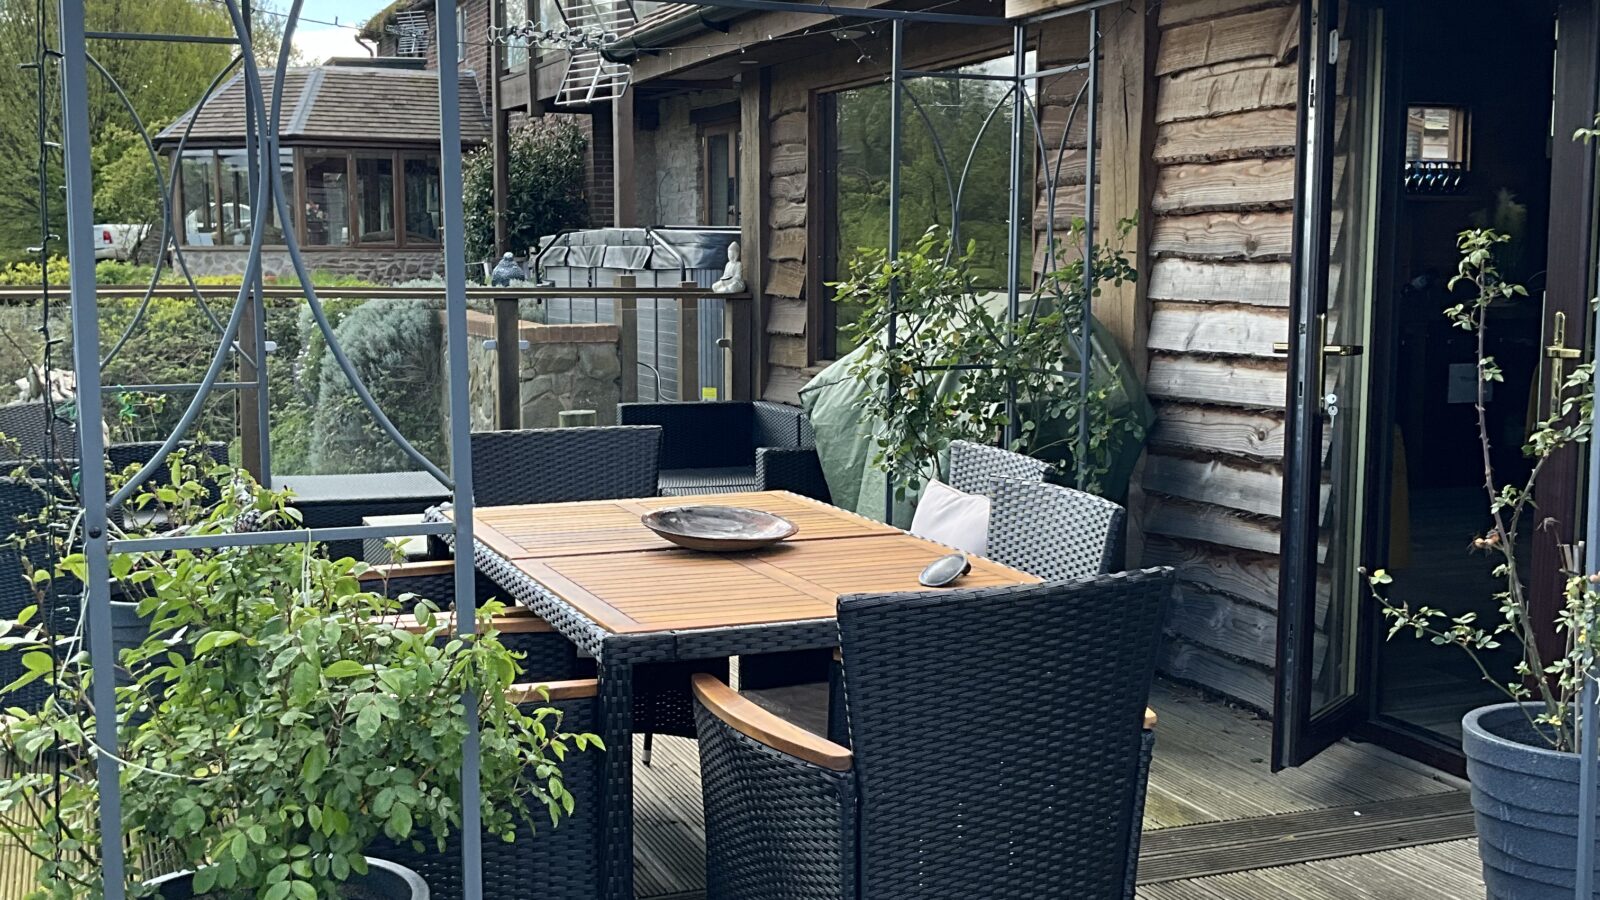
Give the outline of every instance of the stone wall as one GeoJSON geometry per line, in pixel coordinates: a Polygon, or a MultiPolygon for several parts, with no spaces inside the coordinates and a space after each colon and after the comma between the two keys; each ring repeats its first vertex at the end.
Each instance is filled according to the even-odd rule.
{"type": "Polygon", "coordinates": [[[643,120],[652,120],[656,123],[650,130],[638,129],[635,136],[637,209],[640,222],[653,225],[702,225],[705,193],[702,135],[704,127],[695,123],[693,112],[736,102],[737,94],[731,91],[707,90],[658,100],[652,116],[638,116],[643,120]]]}
{"type": "MultiPolygon", "coordinates": [[[[615,424],[617,403],[621,401],[621,350],[619,326],[611,324],[549,325],[523,321],[521,325],[521,340],[528,342],[528,349],[522,352],[520,373],[523,428],[559,426],[559,412],[580,409],[595,410],[600,425],[615,424]]],[[[494,336],[493,316],[469,311],[469,388],[472,430],[494,430],[496,401],[495,366],[497,351],[484,348],[483,341],[494,336]]]]}
{"type": "MultiPolygon", "coordinates": [[[[314,271],[353,276],[378,284],[395,284],[413,280],[442,277],[444,268],[443,252],[439,249],[407,250],[381,249],[340,248],[302,248],[302,255],[307,266],[314,271]]],[[[184,259],[195,276],[239,276],[243,274],[248,256],[248,248],[185,248],[184,259]]],[[[261,252],[265,276],[294,280],[294,271],[288,251],[268,248],[261,252]]]]}

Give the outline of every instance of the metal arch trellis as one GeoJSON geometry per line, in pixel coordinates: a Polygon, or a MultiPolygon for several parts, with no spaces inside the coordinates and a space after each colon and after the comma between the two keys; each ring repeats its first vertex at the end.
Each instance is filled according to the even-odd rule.
{"type": "MultiPolygon", "coordinates": [[[[1084,477],[1089,445],[1088,394],[1091,388],[1093,296],[1097,271],[1093,264],[1097,217],[1097,129],[1102,10],[1123,0],[1093,0],[1065,9],[1017,19],[943,12],[936,10],[856,9],[816,3],[769,0],[695,0],[696,5],[762,11],[808,12],[842,18],[887,21],[891,30],[889,178],[888,259],[897,259],[901,248],[902,156],[906,99],[928,129],[951,196],[951,252],[960,245],[961,200],[976,151],[995,116],[1008,102],[1011,106],[1008,197],[1006,323],[1014,327],[1020,316],[1023,210],[1025,153],[1035,153],[1042,172],[1046,213],[1044,239],[1046,274],[1058,266],[1055,219],[1058,182],[1070,134],[1081,110],[1085,117],[1083,244],[1083,297],[1075,334],[1068,337],[1078,356],[1078,369],[1051,373],[1076,384],[1081,395],[1073,456],[1080,484],[1084,477]],[[909,24],[1011,27],[1013,70],[1008,74],[910,69],[905,63],[905,26],[909,24]],[[946,150],[934,124],[907,82],[923,79],[1000,82],[1009,85],[975,135],[958,181],[952,174],[946,150]],[[1026,62],[1029,26],[1073,14],[1087,17],[1088,45],[1085,61],[1028,72],[1026,62]],[[1085,72],[1085,81],[1074,98],[1053,155],[1039,121],[1040,92],[1029,93],[1031,85],[1074,72],[1085,72]],[[1025,119],[1031,119],[1035,146],[1024,149],[1025,119]]],[[[1009,445],[1017,438],[1017,386],[1014,374],[1007,378],[1005,442],[1009,445]]],[[[900,285],[891,279],[886,347],[893,351],[901,337],[897,329],[900,285]]],[[[885,400],[893,408],[901,391],[895,372],[888,373],[885,400]]],[[[884,508],[887,517],[895,507],[896,486],[892,477],[885,483],[884,508]]],[[[989,364],[977,362],[944,368],[971,370],[994,368],[989,364]]]]}
{"type": "MultiPolygon", "coordinates": [[[[475,632],[470,442],[468,422],[466,312],[457,34],[454,16],[438,16],[442,200],[448,341],[451,470],[448,474],[411,445],[376,404],[335,337],[302,258],[280,177],[278,126],[289,54],[304,0],[292,0],[268,100],[255,62],[250,0],[222,0],[234,29],[233,37],[87,31],[84,0],[57,0],[57,48],[46,47],[43,0],[39,0],[38,81],[40,110],[41,261],[47,260],[49,243],[46,89],[50,62],[58,66],[66,194],[68,273],[79,426],[77,430],[83,545],[88,577],[84,599],[91,666],[102,672],[113,669],[109,560],[112,553],[401,536],[400,532],[453,535],[461,557],[455,571],[458,628],[463,635],[475,632]],[[308,304],[332,354],[366,408],[391,440],[449,489],[458,512],[451,524],[308,529],[265,533],[113,539],[108,516],[148,479],[184,439],[203,405],[216,389],[248,388],[259,391],[257,427],[266,432],[266,383],[262,248],[268,215],[252,215],[245,277],[226,323],[204,309],[221,340],[199,384],[140,386],[194,393],[178,424],[154,456],[129,483],[108,499],[104,439],[100,428],[89,426],[103,409],[102,371],[141,323],[160,270],[139,305],[131,326],[102,358],[97,307],[89,136],[88,87],[92,68],[111,83],[149,149],[162,195],[162,247],[182,244],[172,236],[172,188],[181,167],[181,152],[165,179],[146,130],[120,87],[89,53],[85,42],[101,38],[237,45],[238,53],[207,89],[183,134],[183,139],[230,68],[243,62],[241,82],[245,97],[247,179],[253,210],[274,209],[308,304]],[[254,380],[221,382],[222,367],[234,352],[254,370],[254,380]],[[250,334],[240,335],[249,311],[250,334]]],[[[124,900],[127,888],[123,838],[114,679],[94,679],[92,699],[97,710],[114,712],[95,718],[104,898],[124,900]]],[[[482,900],[477,708],[470,694],[465,700],[467,732],[462,775],[463,889],[467,900],[482,900]]],[[[271,485],[270,444],[263,439],[258,472],[263,483],[271,485]]],[[[50,294],[45,286],[45,361],[48,369],[50,294]]],[[[178,247],[173,258],[192,289],[195,285],[178,247]]],[[[53,404],[46,389],[47,416],[54,418],[53,404]]]]}

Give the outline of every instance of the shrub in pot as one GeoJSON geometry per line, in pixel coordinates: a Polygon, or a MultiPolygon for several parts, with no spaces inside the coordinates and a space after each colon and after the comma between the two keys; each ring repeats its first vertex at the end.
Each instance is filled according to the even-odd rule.
{"type": "Polygon", "coordinates": [[[1450,289],[1469,293],[1471,298],[1445,311],[1455,325],[1476,335],[1480,374],[1476,408],[1485,469],[1485,501],[1491,525],[1472,545],[1494,559],[1494,575],[1503,581],[1499,622],[1482,623],[1474,612],[1455,614],[1388,595],[1391,577],[1381,569],[1368,574],[1373,592],[1390,624],[1390,638],[1404,632],[1468,652],[1486,679],[1504,691],[1509,702],[1477,709],[1465,716],[1463,743],[1476,813],[1485,880],[1490,898],[1568,900],[1573,896],[1577,858],[1579,756],[1578,697],[1585,679],[1600,674],[1593,664],[1600,613],[1600,575],[1569,570],[1564,605],[1555,625],[1566,638],[1565,654],[1550,660],[1541,651],[1517,551],[1519,535],[1544,517],[1534,506],[1534,488],[1545,464],[1556,452],[1590,441],[1593,416],[1592,365],[1577,366],[1558,387],[1559,399],[1549,418],[1536,425],[1523,450],[1534,461],[1525,482],[1504,484],[1496,475],[1491,434],[1485,409],[1487,384],[1502,380],[1498,365],[1486,352],[1491,308],[1527,296],[1525,287],[1503,281],[1495,263],[1495,250],[1511,239],[1491,230],[1470,230],[1460,236],[1461,259],[1450,289]],[[1521,649],[1514,680],[1504,683],[1493,676],[1482,655],[1510,643],[1521,649]]]}
{"type": "MultiPolygon", "coordinates": [[[[330,560],[313,545],[279,545],[121,554],[112,558],[112,576],[139,599],[137,613],[150,622],[147,639],[121,655],[133,681],[118,688],[123,829],[138,852],[129,853],[130,895],[303,900],[362,895],[361,880],[379,878],[363,853],[375,839],[442,845],[462,821],[459,774],[465,747],[465,696],[476,697],[481,721],[482,821],[489,832],[509,837],[556,825],[577,803],[562,782],[560,760],[599,741],[589,735],[562,733],[560,713],[551,707],[525,713],[504,695],[517,673],[516,659],[489,627],[499,604],[483,605],[478,638],[458,637],[427,600],[404,595],[395,601],[363,588],[363,563],[330,560]],[[400,612],[414,614],[420,629],[401,628],[400,612]],[[177,869],[194,873],[158,884],[153,879],[177,869]]],[[[38,710],[10,709],[0,728],[0,750],[19,762],[15,773],[0,779],[0,824],[38,860],[34,898],[89,900],[100,896],[98,802],[86,655],[47,632],[28,609],[0,635],[0,650],[22,653],[25,673],[7,691],[41,679],[55,688],[38,710]]],[[[217,503],[181,527],[196,535],[294,527],[298,520],[285,498],[234,475],[217,503]]],[[[55,573],[34,574],[41,595],[56,578],[84,578],[84,559],[68,554],[55,573]]]]}

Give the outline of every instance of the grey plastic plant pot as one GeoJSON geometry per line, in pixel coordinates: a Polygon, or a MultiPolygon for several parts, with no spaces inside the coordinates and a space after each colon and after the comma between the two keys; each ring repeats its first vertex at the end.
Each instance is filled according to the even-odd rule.
{"type": "MultiPolygon", "coordinates": [[[[419,874],[409,869],[386,861],[368,857],[369,874],[352,878],[346,885],[360,892],[350,895],[365,900],[429,900],[431,892],[419,874]]],[[[156,897],[162,900],[192,900],[195,896],[191,889],[192,873],[184,872],[162,877],[151,882],[157,889],[156,897]]]]}
{"type": "Polygon", "coordinates": [[[1556,752],[1545,745],[1528,721],[1528,714],[1538,715],[1543,704],[1507,704],[1480,707],[1463,717],[1463,743],[1475,812],[1484,877],[1489,900],[1573,900],[1577,851],[1579,760],[1577,754],[1556,752]]]}

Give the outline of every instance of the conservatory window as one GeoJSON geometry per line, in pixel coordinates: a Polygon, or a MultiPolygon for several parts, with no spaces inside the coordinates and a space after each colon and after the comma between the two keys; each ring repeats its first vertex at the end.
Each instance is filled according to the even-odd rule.
{"type": "Polygon", "coordinates": [[[302,172],[305,179],[304,232],[301,243],[310,246],[324,246],[343,245],[349,242],[350,233],[349,224],[350,218],[348,157],[343,154],[327,156],[315,156],[307,154],[302,172]]]}
{"type": "Polygon", "coordinates": [[[356,156],[355,163],[357,194],[357,233],[361,243],[392,244],[397,243],[395,197],[394,158],[387,156],[356,156]]]}
{"type": "Polygon", "coordinates": [[[406,227],[405,239],[408,244],[440,243],[442,237],[441,218],[441,177],[438,157],[420,158],[408,158],[404,160],[404,200],[406,227]]]}

